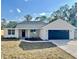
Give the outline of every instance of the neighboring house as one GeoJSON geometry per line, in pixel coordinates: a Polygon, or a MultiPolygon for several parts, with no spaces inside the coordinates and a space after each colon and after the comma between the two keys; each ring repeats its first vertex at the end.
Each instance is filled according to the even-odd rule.
{"type": "Polygon", "coordinates": [[[37,21],[24,21],[20,23],[19,22],[15,28],[5,28],[4,31],[4,35],[5,39],[7,37],[11,38],[9,37],[22,38],[36,38],[37,37],[38,38],[39,37],[44,40],[49,40],[62,39],[62,40],[67,39],[74,39],[74,34],[76,27],[73,26],[65,21],[61,19],[59,19],[55,21],[48,24],[43,22],[37,21]]]}

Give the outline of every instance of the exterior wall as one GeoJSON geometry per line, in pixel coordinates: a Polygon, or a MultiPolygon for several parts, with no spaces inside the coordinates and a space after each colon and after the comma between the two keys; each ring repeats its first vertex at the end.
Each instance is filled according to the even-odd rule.
{"type": "Polygon", "coordinates": [[[15,37],[18,38],[19,38],[19,33],[18,29],[15,29],[15,37]]]}
{"type": "Polygon", "coordinates": [[[37,29],[35,34],[30,32],[30,37],[39,37],[40,30],[38,29],[37,29]]]}
{"type": "Polygon", "coordinates": [[[19,38],[21,38],[22,37],[22,33],[20,29],[19,30],[19,38]]]}
{"type": "MultiPolygon", "coordinates": [[[[48,30],[44,30],[46,29],[40,31],[40,38],[44,40],[48,40],[48,30]]],[[[74,30],[69,30],[69,39],[74,39],[74,30]]],[[[54,29],[55,30],[60,30],[58,29],[54,29]]],[[[53,29],[52,29],[52,30],[53,30],[53,29]]]]}
{"type": "MultiPolygon", "coordinates": [[[[12,28],[5,28],[4,31],[4,37],[7,38],[13,37],[18,38],[22,38],[22,29],[18,29],[12,28]],[[11,29],[11,30],[14,29],[15,31],[15,35],[8,35],[8,30],[11,29]]],[[[36,34],[32,34],[30,31],[30,29],[25,29],[25,37],[29,37],[27,38],[34,37],[39,37],[39,33],[41,31],[37,29],[36,34]]]]}
{"type": "MultiPolygon", "coordinates": [[[[18,29],[19,33],[19,38],[22,38],[22,29],[18,29]]],[[[25,37],[28,37],[28,31],[29,30],[25,29],[25,37]]]]}
{"type": "Polygon", "coordinates": [[[75,29],[74,33],[74,37],[76,41],[77,39],[77,29],[75,29]]]}
{"type": "Polygon", "coordinates": [[[28,30],[30,29],[26,30],[26,35],[25,33],[26,37],[30,38],[30,30],[28,30]]]}
{"type": "Polygon", "coordinates": [[[69,33],[70,37],[69,35],[70,39],[74,39],[75,38],[74,33],[75,31],[74,30],[70,30],[69,33]]]}
{"type": "Polygon", "coordinates": [[[1,34],[0,32],[1,36],[4,36],[4,30],[1,30],[1,34]]]}
{"type": "MultiPolygon", "coordinates": [[[[31,33],[30,30],[31,29],[25,29],[25,35],[26,39],[28,36],[28,38],[35,37],[39,37],[39,30],[36,31],[36,34],[31,33]]],[[[19,29],[19,37],[22,38],[22,29],[19,29]]]]}
{"type": "Polygon", "coordinates": [[[12,37],[19,38],[19,36],[18,29],[10,28],[5,28],[4,31],[4,37],[7,38],[8,36],[8,38],[12,37]],[[8,35],[8,29],[14,29],[15,31],[15,35],[8,35]]]}
{"type": "Polygon", "coordinates": [[[46,30],[42,30],[44,29],[40,30],[40,38],[44,40],[49,40],[47,39],[48,37],[48,31],[46,30]]]}
{"type": "Polygon", "coordinates": [[[48,30],[69,30],[69,39],[74,39],[74,33],[75,27],[68,23],[61,20],[56,20],[58,21],[55,21],[51,23],[46,26],[42,27],[42,29],[40,31],[40,37],[44,40],[48,40],[48,30]]]}
{"type": "Polygon", "coordinates": [[[52,22],[49,24],[41,28],[44,29],[48,29],[46,28],[51,29],[61,29],[59,30],[66,29],[76,29],[76,27],[75,27],[63,20],[59,19],[60,20],[57,20],[53,22],[52,22]]]}

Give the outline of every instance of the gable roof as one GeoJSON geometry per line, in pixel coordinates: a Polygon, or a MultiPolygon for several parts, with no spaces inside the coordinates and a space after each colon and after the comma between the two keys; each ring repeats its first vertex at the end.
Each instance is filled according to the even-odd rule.
{"type": "Polygon", "coordinates": [[[58,28],[62,29],[60,28],[67,29],[75,29],[77,28],[66,21],[61,19],[57,19],[59,20],[56,20],[43,27],[41,28],[51,28],[52,27],[54,29],[60,29],[58,28]]]}
{"type": "Polygon", "coordinates": [[[22,22],[17,24],[16,28],[20,28],[33,29],[42,29],[40,28],[44,26],[48,24],[40,21],[24,21],[22,22]]]}

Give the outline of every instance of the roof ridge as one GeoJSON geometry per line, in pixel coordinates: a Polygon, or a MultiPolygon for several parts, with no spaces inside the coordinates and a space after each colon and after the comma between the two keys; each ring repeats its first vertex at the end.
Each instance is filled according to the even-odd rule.
{"type": "Polygon", "coordinates": [[[23,21],[17,24],[20,24],[28,22],[26,23],[30,22],[32,23],[35,22],[39,23],[37,22],[42,23],[47,24],[47,23],[40,21],[23,21]]]}

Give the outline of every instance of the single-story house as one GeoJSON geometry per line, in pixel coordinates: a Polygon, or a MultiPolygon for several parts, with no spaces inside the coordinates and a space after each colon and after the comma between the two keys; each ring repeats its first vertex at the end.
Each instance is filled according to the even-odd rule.
{"type": "Polygon", "coordinates": [[[75,27],[64,20],[60,19],[56,20],[50,23],[46,23],[39,21],[24,21],[20,23],[19,22],[15,28],[5,28],[4,31],[4,37],[7,38],[5,37],[11,38],[9,37],[22,38],[35,38],[39,37],[44,40],[53,40],[58,39],[56,40],[61,39],[63,40],[68,39],[74,39],[75,34],[74,36],[74,34],[76,27],[75,27]]]}

